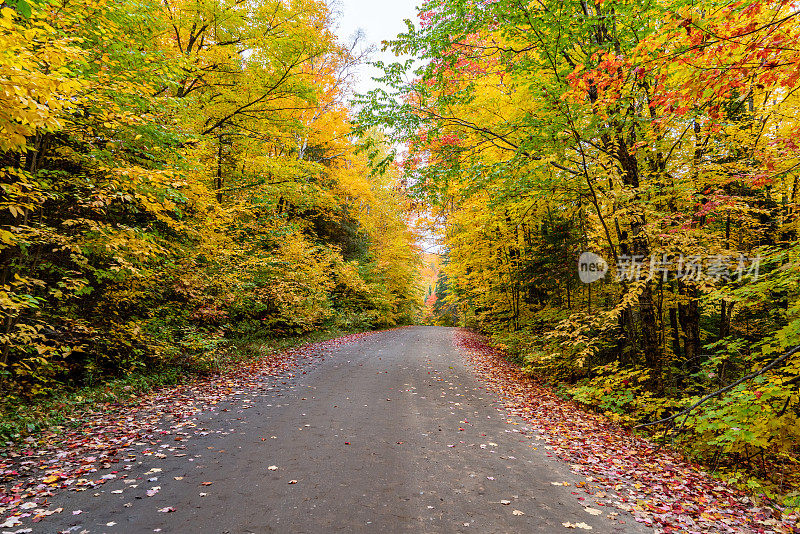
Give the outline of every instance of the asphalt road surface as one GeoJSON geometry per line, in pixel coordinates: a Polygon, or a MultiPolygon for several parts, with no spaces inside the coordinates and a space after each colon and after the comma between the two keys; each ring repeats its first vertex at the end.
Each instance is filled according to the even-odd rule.
{"type": "Polygon", "coordinates": [[[551,483],[583,481],[567,465],[548,457],[542,442],[519,421],[518,425],[509,424],[495,395],[476,377],[452,342],[454,328],[413,327],[378,333],[341,348],[289,378],[269,379],[270,388],[239,394],[199,416],[190,438],[181,442],[180,457],[168,453],[176,444],[167,438],[158,448],[168,454],[143,459],[126,472],[127,479],[114,479],[94,491],[59,493],[52,502],[66,511],[35,525],[34,532],[129,533],[409,532],[516,532],[568,533],[650,532],[621,512],[615,519],[587,514],[572,486],[556,486],[551,483]],[[563,523],[583,523],[592,530],[564,528],[563,523]]]}

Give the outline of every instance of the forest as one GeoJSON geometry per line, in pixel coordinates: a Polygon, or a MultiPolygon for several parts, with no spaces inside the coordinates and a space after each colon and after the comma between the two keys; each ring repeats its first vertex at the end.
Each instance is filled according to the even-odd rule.
{"type": "Polygon", "coordinates": [[[551,383],[561,395],[596,409],[622,425],[640,429],[678,447],[730,481],[797,506],[800,465],[800,329],[798,211],[800,108],[800,21],[796,3],[760,0],[515,1],[430,0],[420,8],[419,22],[386,46],[411,60],[383,64],[383,86],[360,98],[362,131],[381,125],[406,152],[401,164],[415,198],[431,207],[429,225],[442,235],[443,264],[433,298],[437,324],[467,326],[485,332],[532,376],[551,383]],[[586,280],[590,266],[606,276],[586,280]]]}
{"type": "Polygon", "coordinates": [[[21,440],[47,423],[28,416],[33,406],[137,376],[213,375],[231,361],[261,356],[273,341],[360,332],[422,322],[465,327],[484,334],[529,376],[566,399],[598,412],[614,424],[679,450],[734,485],[794,508],[800,507],[800,143],[800,13],[796,2],[761,0],[427,0],[405,32],[383,45],[400,59],[375,63],[383,72],[372,91],[354,95],[353,76],[369,52],[357,37],[346,43],[336,36],[336,10],[324,0],[2,0],[0,12],[0,439],[21,440]],[[421,245],[436,237],[439,245],[424,254],[421,245]]]}
{"type": "MultiPolygon", "coordinates": [[[[0,391],[5,416],[33,401],[139,374],[215,371],[232,350],[252,345],[259,352],[258,339],[298,336],[323,330],[352,331],[389,327],[413,321],[420,303],[415,235],[407,221],[410,202],[396,166],[378,166],[388,149],[380,131],[353,134],[348,103],[353,69],[365,53],[357,39],[345,46],[335,38],[333,11],[323,1],[160,1],[70,0],[42,1],[14,0],[0,4],[0,345],[0,391]]],[[[20,430],[3,422],[0,434],[20,430]]]]}

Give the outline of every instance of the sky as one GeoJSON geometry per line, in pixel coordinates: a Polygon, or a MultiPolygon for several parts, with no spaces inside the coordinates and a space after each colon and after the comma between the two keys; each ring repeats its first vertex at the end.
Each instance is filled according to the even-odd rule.
{"type": "MultiPolygon", "coordinates": [[[[375,46],[376,50],[371,59],[387,62],[397,61],[391,52],[380,52],[381,41],[393,39],[397,34],[406,31],[404,19],[416,20],[416,6],[423,0],[336,0],[330,4],[335,11],[339,12],[339,27],[337,34],[341,42],[352,41],[352,36],[360,29],[365,35],[365,44],[375,46]]],[[[379,70],[363,65],[359,70],[358,76],[359,80],[355,88],[356,92],[363,93],[377,86],[370,78],[379,74],[379,70]]]]}
{"type": "MultiPolygon", "coordinates": [[[[380,60],[386,63],[407,59],[407,57],[396,58],[391,51],[381,52],[381,41],[394,39],[398,34],[407,30],[404,19],[409,19],[416,24],[417,11],[415,7],[424,0],[335,0],[329,4],[338,14],[339,27],[337,33],[339,40],[344,43],[351,42],[354,34],[360,29],[364,34],[364,46],[374,45],[375,51],[369,59],[372,61],[380,60]]],[[[370,77],[382,74],[379,70],[364,64],[357,72],[358,80],[353,90],[358,93],[364,93],[379,86],[370,77]]],[[[426,231],[418,243],[425,252],[441,253],[438,240],[426,231]]]]}

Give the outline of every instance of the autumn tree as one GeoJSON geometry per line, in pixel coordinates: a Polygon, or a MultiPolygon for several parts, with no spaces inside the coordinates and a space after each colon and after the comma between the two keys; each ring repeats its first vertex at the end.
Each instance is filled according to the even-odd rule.
{"type": "MultiPolygon", "coordinates": [[[[363,127],[381,124],[408,148],[405,169],[413,190],[445,220],[445,243],[452,259],[445,272],[465,317],[521,358],[531,373],[572,381],[577,399],[604,407],[613,416],[628,422],[653,422],[760,368],[797,342],[791,330],[795,296],[784,284],[794,278],[796,155],[796,52],[785,43],[797,41],[796,9],[781,2],[744,1],[729,4],[670,2],[536,2],[523,6],[507,0],[478,4],[456,0],[434,0],[420,7],[419,22],[391,43],[395,51],[418,56],[418,63],[383,65],[385,88],[363,96],[363,127]],[[577,259],[584,250],[606,257],[611,269],[602,281],[583,285],[578,279],[577,259]]],[[[796,449],[797,362],[789,358],[751,384],[746,382],[698,407],[688,425],[695,450],[719,461],[749,462],[754,452],[780,457],[796,449]]]]}
{"type": "Polygon", "coordinates": [[[364,141],[352,135],[347,104],[349,70],[361,57],[358,46],[338,44],[331,30],[334,18],[326,4],[318,1],[266,2],[64,2],[20,3],[0,9],[0,262],[2,266],[0,387],[6,402],[44,396],[65,386],[78,386],[122,375],[177,367],[208,372],[234,339],[302,334],[318,328],[364,329],[412,321],[416,312],[415,238],[406,222],[408,202],[395,174],[380,171],[359,148],[364,141]]]}

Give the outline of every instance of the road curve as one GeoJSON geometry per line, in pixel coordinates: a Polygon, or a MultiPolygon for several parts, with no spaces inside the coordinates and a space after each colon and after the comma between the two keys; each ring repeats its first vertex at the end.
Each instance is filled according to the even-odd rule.
{"type": "Polygon", "coordinates": [[[155,446],[168,454],[145,458],[126,471],[127,479],[113,479],[95,491],[67,492],[55,496],[52,503],[66,511],[36,525],[34,532],[111,533],[176,533],[479,532],[581,532],[562,523],[591,525],[591,533],[651,532],[622,513],[615,518],[587,513],[572,484],[583,480],[548,454],[520,419],[509,425],[496,396],[476,377],[453,342],[454,329],[438,327],[411,327],[376,333],[338,349],[289,377],[267,379],[264,389],[239,393],[197,417],[191,438],[181,442],[179,456],[169,438],[155,446]]]}

